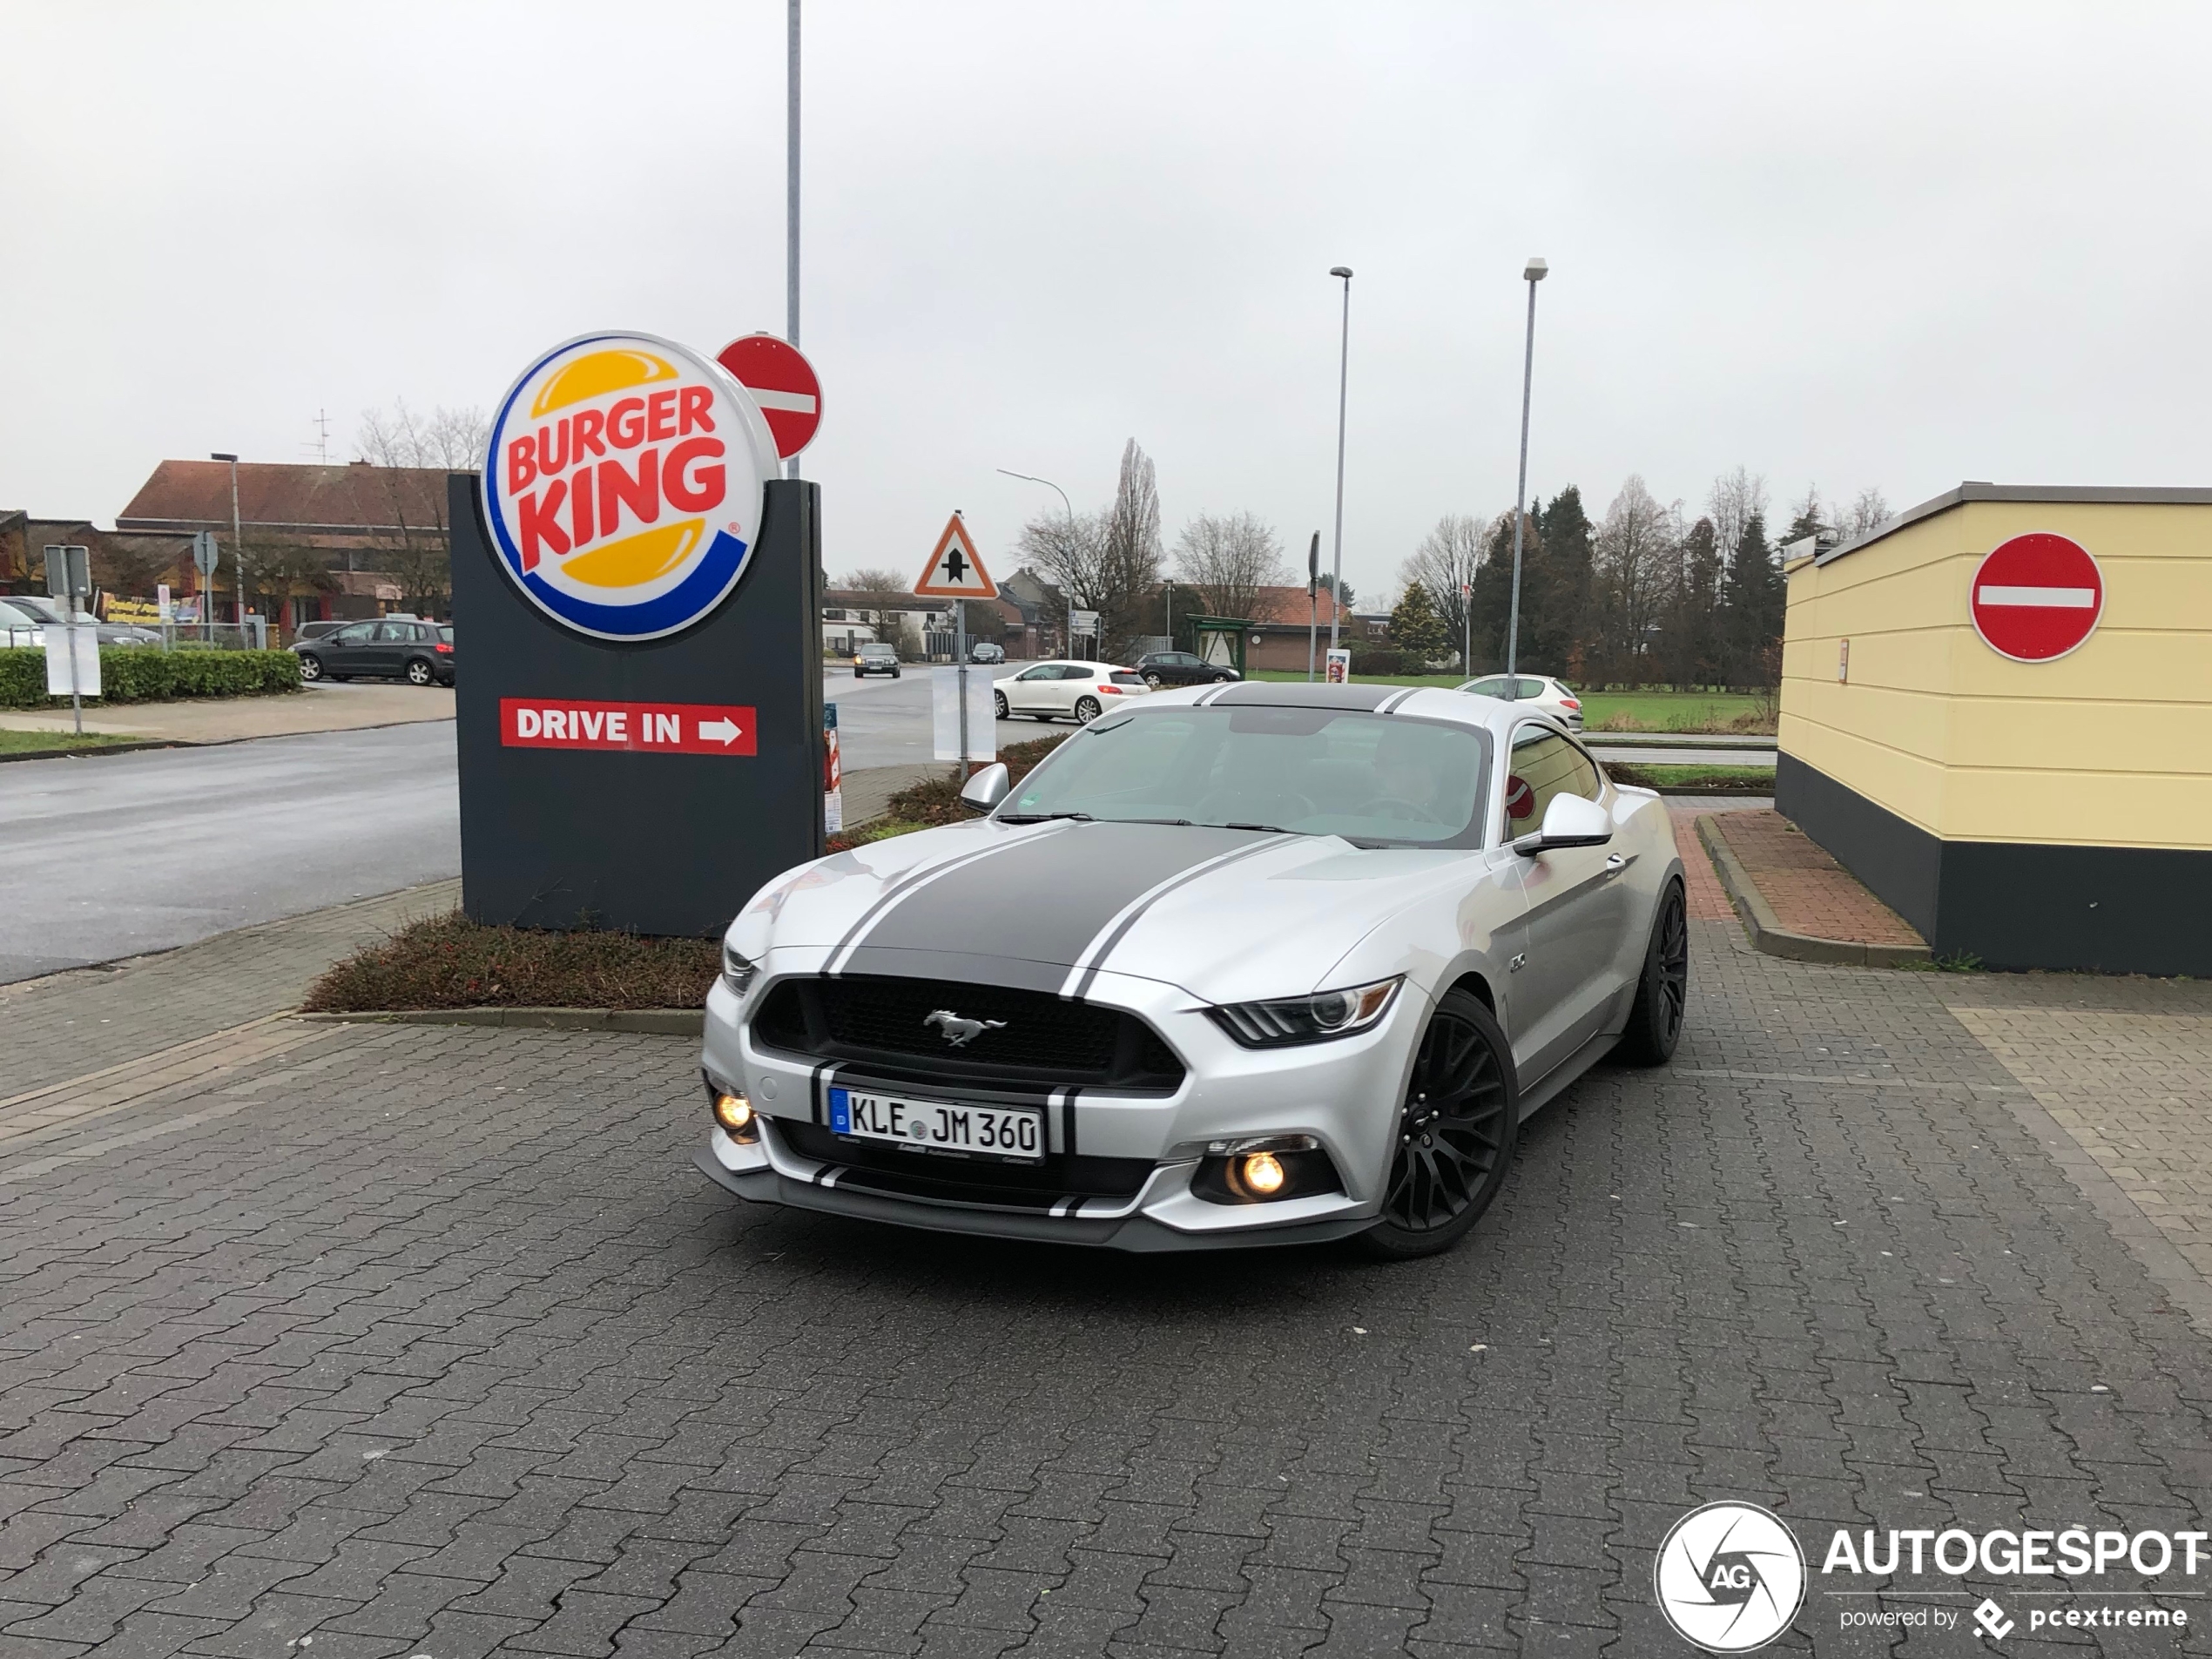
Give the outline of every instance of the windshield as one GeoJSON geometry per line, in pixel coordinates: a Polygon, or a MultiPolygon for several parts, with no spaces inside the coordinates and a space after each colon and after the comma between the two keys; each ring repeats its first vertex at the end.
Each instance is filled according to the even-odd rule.
{"type": "Polygon", "coordinates": [[[1181,708],[1096,723],[1063,745],[1010,796],[998,816],[1016,820],[1060,813],[1113,820],[1261,826],[1307,834],[1342,836],[1365,845],[1479,846],[1481,839],[1485,737],[1480,731],[1454,725],[1307,707],[1181,708]]]}

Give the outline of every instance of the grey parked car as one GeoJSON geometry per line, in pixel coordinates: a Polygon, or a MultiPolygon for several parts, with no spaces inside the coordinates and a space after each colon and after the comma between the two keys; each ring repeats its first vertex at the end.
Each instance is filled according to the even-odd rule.
{"type": "Polygon", "coordinates": [[[0,604],[22,616],[23,622],[0,617],[0,626],[17,631],[24,625],[38,629],[68,620],[93,628],[99,645],[159,644],[161,637],[158,632],[129,624],[102,623],[87,612],[79,610],[66,619],[60,606],[47,597],[27,595],[9,595],[0,604]]]}
{"type": "Polygon", "coordinates": [[[301,678],[308,682],[368,678],[398,678],[418,686],[455,683],[454,631],[451,625],[388,617],[350,624],[320,637],[296,642],[291,648],[300,658],[301,678]]]}

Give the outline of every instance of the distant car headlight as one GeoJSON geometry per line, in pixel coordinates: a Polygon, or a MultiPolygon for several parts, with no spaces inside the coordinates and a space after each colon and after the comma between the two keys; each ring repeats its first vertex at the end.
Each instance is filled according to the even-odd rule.
{"type": "Polygon", "coordinates": [[[741,997],[745,994],[759,972],[758,964],[732,949],[725,941],[722,951],[722,980],[732,992],[741,997]]]}
{"type": "Polygon", "coordinates": [[[1386,1013],[1402,981],[1403,975],[1366,984],[1299,997],[1217,1006],[1207,1011],[1241,1045],[1256,1048],[1305,1043],[1345,1037],[1371,1028],[1386,1013]]]}

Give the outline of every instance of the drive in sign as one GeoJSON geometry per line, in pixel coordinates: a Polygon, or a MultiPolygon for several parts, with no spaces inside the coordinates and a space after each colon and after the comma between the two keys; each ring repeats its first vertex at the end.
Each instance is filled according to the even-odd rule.
{"type": "Polygon", "coordinates": [[[750,706],[510,698],[500,699],[502,746],[682,754],[755,755],[755,709],[750,706]]]}
{"type": "Polygon", "coordinates": [[[2033,532],[2010,538],[1986,555],[1975,573],[1971,597],[1972,617],[1979,634],[1992,649],[2012,660],[2033,664],[2056,660],[2082,645],[2098,624],[2104,597],[2101,572],[2092,555],[2070,538],[2051,532],[2033,532]]]}

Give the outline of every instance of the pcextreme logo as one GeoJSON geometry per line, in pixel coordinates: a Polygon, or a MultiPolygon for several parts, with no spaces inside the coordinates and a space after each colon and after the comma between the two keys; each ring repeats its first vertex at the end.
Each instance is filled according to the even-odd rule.
{"type": "Polygon", "coordinates": [[[755,402],[721,367],[671,342],[643,334],[610,332],[582,336],[544,354],[526,369],[497,409],[482,483],[486,517],[502,564],[526,597],[563,626],[590,637],[627,643],[678,632],[712,611],[735,586],[758,537],[766,480],[775,475],[777,446],[755,402]]]}
{"type": "Polygon", "coordinates": [[[1747,1653],[1768,1645],[1789,1628],[1804,1600],[1807,1563],[1791,1532],[1777,1515],[1756,1505],[1721,1501],[1696,1508],[1676,1523],[1662,1543],[1654,1565],[1655,1596],[1674,1631],[1695,1646],[1716,1654],[1747,1653]]]}

